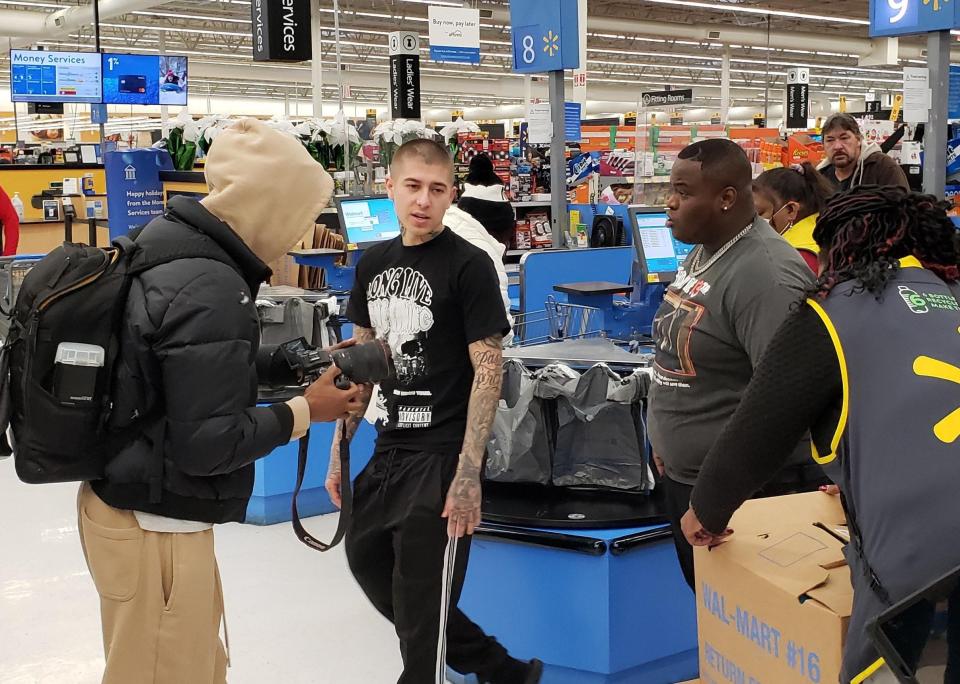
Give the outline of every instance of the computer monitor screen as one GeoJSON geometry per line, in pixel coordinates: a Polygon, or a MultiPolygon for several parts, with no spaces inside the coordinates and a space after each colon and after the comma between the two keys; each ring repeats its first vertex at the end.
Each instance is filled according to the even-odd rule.
{"type": "Polygon", "coordinates": [[[102,98],[102,75],[100,54],[95,52],[70,52],[23,50],[10,50],[11,72],[11,102],[45,102],[100,103],[102,98]]]}
{"type": "Polygon", "coordinates": [[[944,678],[944,670],[948,668],[952,674],[960,671],[960,601],[960,566],[931,584],[887,609],[872,623],[868,624],[868,630],[880,655],[900,683],[909,684],[955,681],[953,677],[944,678]]]}
{"type": "Polygon", "coordinates": [[[678,269],[694,246],[679,241],[674,238],[670,229],[667,225],[667,214],[660,209],[630,208],[630,214],[635,248],[645,274],[646,283],[669,283],[675,278],[678,269]]]}
{"type": "Polygon", "coordinates": [[[343,198],[336,201],[345,240],[348,244],[364,245],[391,239],[400,235],[400,224],[394,208],[393,201],[383,195],[375,197],[343,198]]]}

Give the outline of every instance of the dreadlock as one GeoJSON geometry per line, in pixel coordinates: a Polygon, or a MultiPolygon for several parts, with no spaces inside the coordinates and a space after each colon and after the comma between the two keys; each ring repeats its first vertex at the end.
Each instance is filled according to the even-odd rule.
{"type": "Polygon", "coordinates": [[[820,215],[813,235],[820,248],[824,263],[821,275],[809,294],[825,298],[837,284],[856,279],[858,291],[866,290],[879,297],[898,267],[900,258],[915,256],[925,268],[933,272],[946,282],[960,281],[960,244],[955,226],[945,212],[951,205],[932,196],[908,191],[900,187],[860,186],[834,196],[820,215]]]}

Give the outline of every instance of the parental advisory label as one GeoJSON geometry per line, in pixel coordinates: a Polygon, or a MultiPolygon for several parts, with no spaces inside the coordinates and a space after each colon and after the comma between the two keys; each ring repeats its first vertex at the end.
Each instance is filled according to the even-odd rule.
{"type": "Polygon", "coordinates": [[[398,414],[397,427],[402,429],[409,428],[413,428],[430,427],[432,420],[432,407],[414,406],[398,406],[398,414]]]}

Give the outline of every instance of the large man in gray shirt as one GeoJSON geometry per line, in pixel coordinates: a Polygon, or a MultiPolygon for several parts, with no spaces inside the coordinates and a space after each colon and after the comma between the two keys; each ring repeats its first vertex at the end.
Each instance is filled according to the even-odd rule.
{"type": "MultiPolygon", "coordinates": [[[[810,269],[792,247],[756,214],[751,190],[752,168],[741,148],[729,140],[712,139],[692,144],[681,152],[671,174],[671,191],[667,205],[670,229],[678,240],[697,245],[679,271],[653,321],[657,346],[649,408],[649,436],[661,475],[666,509],[672,525],[681,567],[688,583],[694,587],[693,553],[680,528],[680,521],[687,508],[703,459],[735,410],[766,345],[811,281],[810,269]]],[[[812,463],[808,450],[798,445],[795,464],[812,463]]],[[[800,486],[806,477],[791,477],[800,486]]]]}

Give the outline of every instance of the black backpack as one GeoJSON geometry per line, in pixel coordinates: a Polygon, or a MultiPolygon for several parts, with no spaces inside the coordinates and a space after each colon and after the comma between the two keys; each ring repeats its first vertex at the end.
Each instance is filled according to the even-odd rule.
{"type": "Polygon", "coordinates": [[[105,462],[111,454],[111,436],[106,428],[112,407],[112,388],[127,297],[132,279],[150,268],[179,258],[198,257],[218,259],[218,253],[198,253],[197,246],[147,256],[132,238],[120,236],[107,249],[65,242],[32,267],[24,278],[10,316],[10,332],[0,352],[0,434],[9,425],[12,430],[12,450],[18,477],[27,484],[95,480],[103,476],[105,462]]]}

